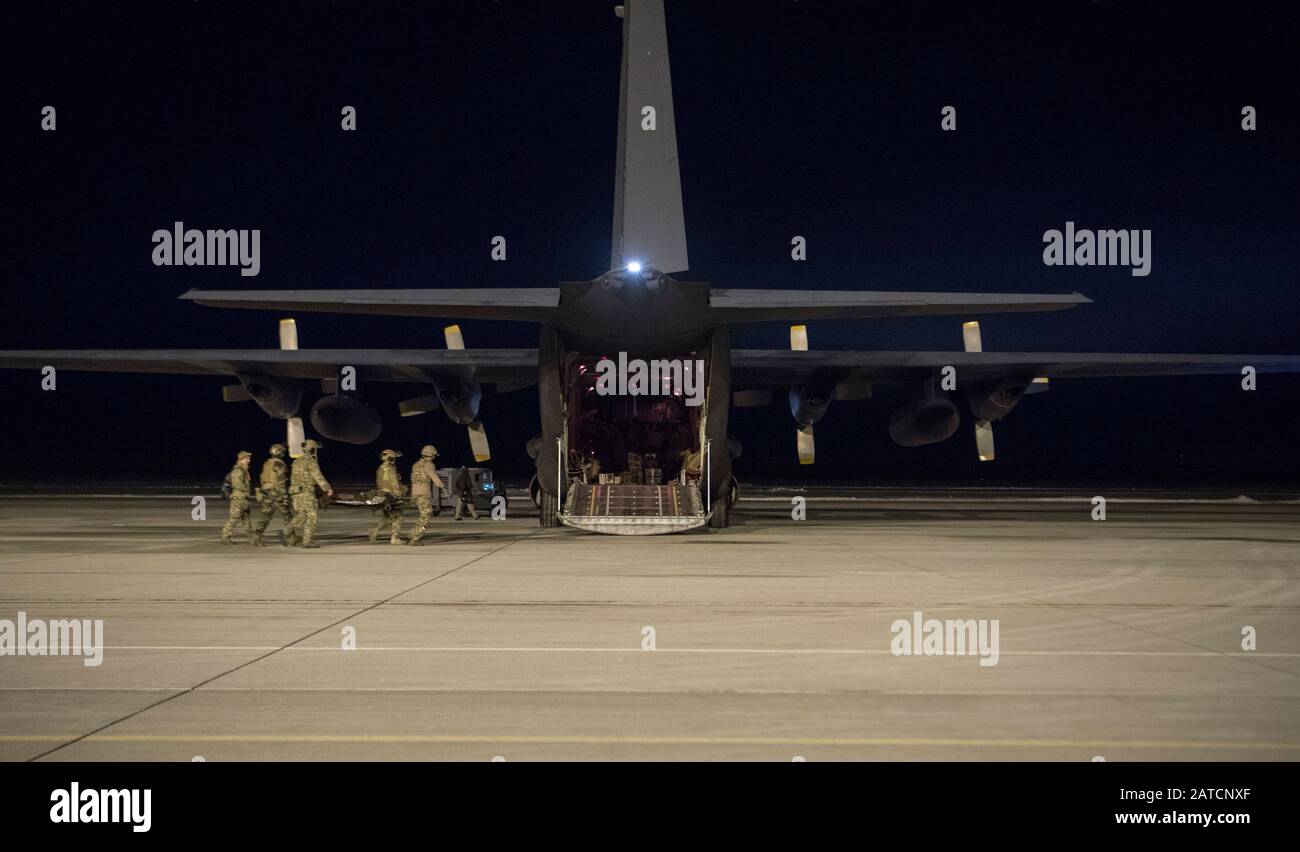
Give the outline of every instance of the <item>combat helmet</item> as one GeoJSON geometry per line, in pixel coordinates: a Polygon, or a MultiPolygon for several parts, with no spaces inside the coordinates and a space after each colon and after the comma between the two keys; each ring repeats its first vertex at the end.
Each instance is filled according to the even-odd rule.
{"type": "Polygon", "coordinates": [[[421,451],[421,458],[431,458],[437,456],[438,452],[435,446],[431,445],[425,445],[421,451]]]}
{"type": "Polygon", "coordinates": [[[387,462],[388,461],[394,461],[402,456],[402,452],[390,449],[384,449],[380,455],[381,461],[387,462]]]}
{"type": "Polygon", "coordinates": [[[237,453],[237,461],[247,458],[252,459],[252,454],[250,451],[242,450],[237,453]]]}
{"type": "Polygon", "coordinates": [[[269,451],[271,456],[275,458],[282,457],[286,452],[285,444],[277,443],[271,446],[269,451]]]}
{"type": "Polygon", "coordinates": [[[305,452],[314,454],[322,445],[314,439],[308,439],[303,442],[302,447],[305,452]]]}

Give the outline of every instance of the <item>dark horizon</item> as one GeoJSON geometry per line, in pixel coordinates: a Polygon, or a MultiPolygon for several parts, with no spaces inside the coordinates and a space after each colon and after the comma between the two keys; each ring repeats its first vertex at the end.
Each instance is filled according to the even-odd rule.
{"type": "MultiPolygon", "coordinates": [[[[1068,312],[981,317],[985,349],[1276,354],[1300,351],[1294,292],[1300,271],[1296,6],[1187,4],[1142,9],[1090,2],[996,8],[832,2],[770,2],[747,8],[669,2],[667,11],[691,272],[677,277],[727,287],[1083,293],[1095,301],[1068,312]],[[1154,258],[1148,278],[1121,268],[1045,267],[1041,234],[1070,220],[1080,227],[1152,229],[1154,258]],[[790,261],[791,236],[808,237],[808,261],[790,261]],[[957,106],[958,131],[940,131],[940,109],[957,106]],[[1257,108],[1258,131],[1241,131],[1241,106],[1257,108]]],[[[549,8],[518,2],[351,8],[334,4],[142,4],[129,12],[81,3],[7,12],[14,45],[3,61],[11,168],[6,176],[3,349],[274,347],[278,313],[208,309],[175,299],[185,289],[540,286],[598,275],[608,265],[620,40],[611,0],[549,8]],[[234,268],[154,267],[150,234],[179,220],[198,228],[261,228],[261,274],[245,279],[234,268]],[[491,262],[489,239],[506,235],[510,259],[491,262]],[[339,130],[342,105],[358,108],[358,131],[339,130]],[[58,107],[58,130],[39,129],[43,105],[58,107]]],[[[905,390],[881,386],[871,402],[836,403],[817,427],[818,465],[798,466],[789,408],[732,409],[731,431],[746,447],[735,468],[741,480],[1260,482],[1287,485],[1300,475],[1295,422],[1300,376],[1262,375],[1253,393],[1234,376],[1056,381],[996,425],[997,462],[977,462],[969,414],[948,442],[910,450],[891,443],[885,425],[905,390]]],[[[41,392],[38,372],[1,370],[0,389],[11,403],[0,462],[0,482],[171,478],[218,482],[241,448],[261,459],[285,429],[250,403],[223,404],[220,378],[60,372],[57,392],[41,392]]],[[[375,445],[327,444],[321,463],[332,479],[364,481],[389,445],[413,461],[421,443],[437,443],[448,466],[469,461],[465,430],[439,413],[399,419],[396,401],[430,392],[419,386],[368,385],[361,392],[386,420],[375,445]]],[[[808,323],[813,349],[961,349],[960,317],[808,323]]],[[[297,317],[302,347],[442,347],[442,322],[302,313],[297,317]]],[[[534,388],[483,401],[498,477],[516,483],[532,472],[523,444],[539,430],[534,388]]],[[[468,347],[535,347],[534,325],[460,321],[468,347]]],[[[733,347],[785,348],[785,325],[734,327],[733,347]]]]}

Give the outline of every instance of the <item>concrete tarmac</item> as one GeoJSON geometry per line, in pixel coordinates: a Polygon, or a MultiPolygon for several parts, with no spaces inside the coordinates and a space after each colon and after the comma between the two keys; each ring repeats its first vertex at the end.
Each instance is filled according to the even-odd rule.
{"type": "Polygon", "coordinates": [[[642,538],[539,529],[532,505],[516,494],[507,520],[434,521],[429,547],[367,543],[368,509],[335,506],[322,515],[319,551],[222,546],[217,540],[225,504],[210,500],[208,521],[192,521],[190,497],[0,497],[0,620],[103,619],[103,664],[87,667],[82,656],[0,656],[0,759],[13,760],[633,760],[1297,760],[1300,749],[1300,505],[1233,500],[1109,502],[1106,521],[1092,520],[1091,492],[1039,500],[1024,492],[871,495],[807,491],[807,519],[791,520],[791,495],[767,491],[740,502],[730,529],[642,538]],[[893,624],[928,619],[997,620],[997,655],[896,655],[893,624]]]}

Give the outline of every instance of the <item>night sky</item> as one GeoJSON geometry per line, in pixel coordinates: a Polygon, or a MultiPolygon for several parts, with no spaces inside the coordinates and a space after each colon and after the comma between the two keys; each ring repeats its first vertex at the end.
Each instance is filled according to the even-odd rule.
{"type": "MultiPolygon", "coordinates": [[[[1300,351],[1296,290],[1300,275],[1299,5],[1048,1],[1043,3],[667,2],[667,14],[691,273],[677,276],[728,287],[1084,293],[1097,302],[1069,312],[981,317],[985,350],[1284,353],[1300,351]],[[1080,227],[1153,230],[1152,274],[1133,278],[1125,267],[1044,267],[1042,233],[1071,221],[1080,227]],[[790,238],[808,238],[808,262],[790,260],[790,238]],[[957,107],[957,132],[940,131],[942,106],[957,107]],[[1258,131],[1241,131],[1242,106],[1258,109],[1258,131]]],[[[610,0],[401,3],[46,3],[2,10],[4,147],[1,348],[276,347],[276,313],[209,309],[175,299],[190,287],[229,289],[547,286],[602,274],[609,259],[621,29],[610,0]],[[242,279],[234,267],[154,267],[150,235],[179,219],[194,228],[261,228],[261,275],[242,279]],[[490,239],[507,236],[509,261],[490,261],[490,239]],[[342,105],[358,108],[358,131],[339,129],[342,105]],[[43,105],[57,107],[57,131],[39,129],[43,105]]],[[[786,406],[733,411],[731,431],[745,444],[741,479],[847,477],[865,480],[1160,480],[1291,483],[1300,471],[1300,377],[1262,375],[1258,392],[1242,392],[1237,377],[1060,381],[997,424],[998,461],[979,465],[964,400],[962,429],[946,443],[908,450],[890,442],[885,426],[904,389],[881,387],[872,401],[836,404],[817,428],[818,466],[795,465],[794,426],[786,406]]],[[[220,378],[60,372],[57,392],[41,392],[38,372],[0,371],[5,408],[0,480],[220,479],[241,447],[262,455],[284,428],[250,403],[223,404],[220,378]]],[[[322,466],[336,480],[365,479],[385,445],[412,452],[432,440],[450,465],[470,458],[464,430],[439,413],[399,420],[396,401],[430,392],[421,386],[373,385],[362,390],[388,424],[375,446],[327,445],[322,466]]],[[[960,317],[811,323],[811,346],[832,349],[961,349],[960,317]]],[[[300,314],[301,347],[442,347],[442,324],[430,320],[300,314]]],[[[535,389],[484,401],[497,474],[521,482],[532,472],[523,444],[539,430],[535,389]]],[[[535,347],[535,325],[461,322],[469,347],[535,347]]],[[[786,347],[785,325],[735,327],[734,347],[786,347]]]]}

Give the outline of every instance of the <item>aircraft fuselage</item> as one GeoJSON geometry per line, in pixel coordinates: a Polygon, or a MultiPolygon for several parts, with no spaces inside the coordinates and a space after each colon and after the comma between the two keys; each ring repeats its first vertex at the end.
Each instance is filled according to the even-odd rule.
{"type": "Polygon", "coordinates": [[[645,357],[676,355],[704,347],[717,322],[709,310],[709,286],[703,283],[678,281],[653,269],[634,273],[616,269],[590,282],[561,282],[561,300],[551,322],[567,348],[597,354],[625,351],[645,357]]]}

